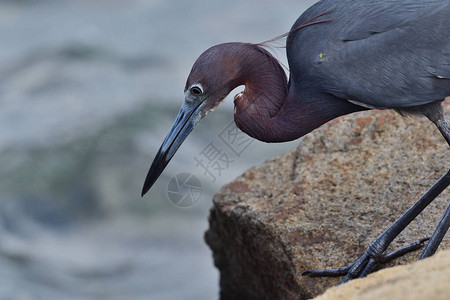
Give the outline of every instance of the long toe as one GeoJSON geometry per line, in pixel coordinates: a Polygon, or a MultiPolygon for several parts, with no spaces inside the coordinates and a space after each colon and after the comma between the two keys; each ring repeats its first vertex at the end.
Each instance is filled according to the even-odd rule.
{"type": "Polygon", "coordinates": [[[332,277],[345,276],[339,284],[347,282],[355,278],[361,278],[381,268],[381,266],[405,254],[422,248],[425,242],[429,240],[429,236],[420,240],[399,248],[386,254],[376,255],[371,254],[367,251],[356,261],[352,264],[344,267],[333,269],[312,270],[304,271],[301,276],[316,277],[332,277]]]}

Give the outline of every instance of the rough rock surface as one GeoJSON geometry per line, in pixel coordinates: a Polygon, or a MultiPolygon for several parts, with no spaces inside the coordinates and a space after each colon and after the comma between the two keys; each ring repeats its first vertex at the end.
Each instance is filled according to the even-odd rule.
{"type": "MultiPolygon", "coordinates": [[[[221,299],[307,299],[322,293],[338,282],[340,278],[311,278],[300,276],[303,270],[345,266],[355,261],[366,249],[369,244],[416,201],[449,167],[449,149],[445,141],[433,124],[423,117],[402,117],[392,111],[369,111],[342,117],[326,124],[305,137],[299,148],[290,153],[277,157],[247,171],[233,182],[225,186],[215,195],[210,213],[210,227],[204,237],[213,251],[214,261],[221,274],[221,299]]],[[[389,249],[393,249],[431,235],[449,203],[448,188],[396,239],[389,249]]],[[[421,252],[413,252],[386,266],[416,261],[421,252]]],[[[448,234],[441,245],[440,250],[450,247],[448,234]]]]}
{"type": "Polygon", "coordinates": [[[439,300],[448,300],[450,295],[450,251],[446,250],[437,253],[432,257],[426,259],[413,264],[385,269],[370,275],[365,278],[355,280],[343,285],[331,288],[322,295],[313,299],[316,300],[364,300],[397,299],[420,300],[428,299],[439,300]]]}

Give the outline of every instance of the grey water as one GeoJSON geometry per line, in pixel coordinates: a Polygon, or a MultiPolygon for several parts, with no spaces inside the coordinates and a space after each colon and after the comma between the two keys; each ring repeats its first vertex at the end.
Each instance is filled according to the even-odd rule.
{"type": "MultiPolygon", "coordinates": [[[[232,180],[250,167],[297,146],[299,142],[271,145],[253,141],[236,153],[224,138],[233,121],[232,95],[218,109],[203,120],[186,141],[148,195],[141,199],[140,191],[149,166],[172,123],[183,100],[184,84],[192,64],[201,52],[214,44],[232,41],[260,42],[286,32],[302,12],[315,1],[240,1],[122,0],[2,0],[0,4],[0,299],[214,299],[218,297],[219,275],[213,264],[212,254],[203,240],[212,196],[223,185],[232,180]],[[183,172],[194,175],[201,183],[201,192],[195,205],[182,207],[172,204],[168,196],[168,184],[175,175],[183,172]],[[228,158],[228,164],[213,173],[201,167],[196,159],[211,145],[228,158]]],[[[275,55],[286,64],[284,49],[273,48],[275,55]]]]}

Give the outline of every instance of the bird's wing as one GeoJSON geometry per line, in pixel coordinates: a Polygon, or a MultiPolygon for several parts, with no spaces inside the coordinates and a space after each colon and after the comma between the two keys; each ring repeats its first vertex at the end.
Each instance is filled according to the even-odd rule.
{"type": "MultiPolygon", "coordinates": [[[[308,55],[303,60],[301,77],[308,77],[303,88],[311,88],[312,85],[324,92],[373,107],[388,108],[399,108],[420,105],[443,99],[450,94],[450,0],[434,1],[430,0],[370,1],[342,1],[321,1],[315,11],[310,12],[311,15],[328,9],[327,2],[332,10],[326,17],[332,20],[323,24],[312,25],[299,31],[299,39],[289,37],[294,44],[290,47],[288,38],[288,53],[297,51],[296,44],[300,53],[308,55]],[[313,37],[310,45],[300,45],[308,42],[306,35],[313,37]]],[[[293,64],[298,63],[298,59],[293,59],[293,64]]]]}

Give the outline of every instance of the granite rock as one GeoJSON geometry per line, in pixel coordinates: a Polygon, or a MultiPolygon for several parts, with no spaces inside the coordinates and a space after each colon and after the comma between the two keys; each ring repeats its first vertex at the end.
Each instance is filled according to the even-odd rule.
{"type": "MultiPolygon", "coordinates": [[[[423,117],[403,117],[392,111],[366,111],[342,117],[328,123],[306,136],[299,147],[290,153],[272,159],[257,167],[251,168],[233,182],[223,187],[214,197],[209,219],[210,227],[204,237],[212,250],[215,264],[220,271],[220,299],[307,299],[322,293],[339,282],[340,278],[311,278],[300,275],[305,270],[345,266],[353,262],[366,250],[367,246],[404,212],[447,171],[449,152],[448,145],[433,124],[423,117]]],[[[431,235],[449,203],[449,191],[446,190],[395,240],[389,249],[393,249],[431,235]]],[[[417,260],[421,252],[413,252],[406,255],[385,266],[403,264],[417,260]]],[[[439,249],[445,249],[450,247],[448,234],[439,249]]]]}

